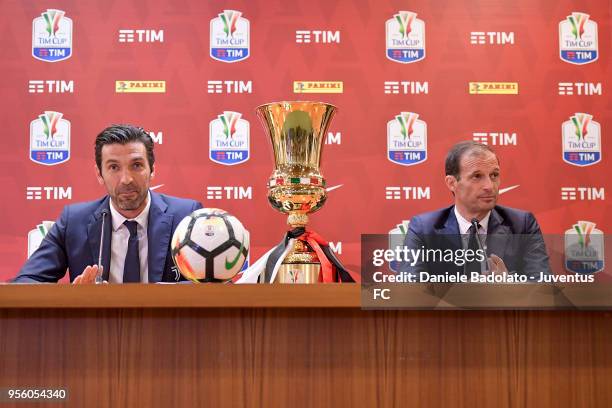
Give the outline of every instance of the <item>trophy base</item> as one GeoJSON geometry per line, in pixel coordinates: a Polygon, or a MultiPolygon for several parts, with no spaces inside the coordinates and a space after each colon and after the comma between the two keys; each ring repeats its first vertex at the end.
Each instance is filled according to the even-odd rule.
{"type": "Polygon", "coordinates": [[[303,284],[318,283],[321,269],[321,265],[317,256],[313,249],[305,242],[298,239],[292,251],[284,259],[278,271],[274,282],[278,283],[303,284]]]}
{"type": "Polygon", "coordinates": [[[276,276],[274,283],[289,284],[313,284],[319,282],[319,276],[321,268],[321,264],[315,263],[317,264],[281,264],[276,276]]]}

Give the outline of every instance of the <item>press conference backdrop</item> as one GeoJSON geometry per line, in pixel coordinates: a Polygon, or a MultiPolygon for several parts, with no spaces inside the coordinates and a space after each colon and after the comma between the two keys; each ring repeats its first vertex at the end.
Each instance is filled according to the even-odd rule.
{"type": "Polygon", "coordinates": [[[13,277],[27,257],[28,247],[34,248],[65,205],[104,196],[105,191],[95,179],[93,142],[98,132],[113,122],[142,125],[154,137],[157,161],[152,185],[157,192],[197,199],[206,206],[222,208],[237,216],[251,232],[251,263],[283,237],[286,218],[268,205],[266,184],[273,167],[271,145],[254,113],[255,106],[277,100],[313,100],[333,103],[340,108],[325,138],[322,168],[330,194],[324,209],[311,216],[310,227],[325,237],[348,266],[359,270],[359,242],[361,233],[386,233],[416,214],[448,205],[452,199],[442,180],[445,151],[457,141],[474,140],[492,146],[498,153],[502,167],[500,204],[533,211],[545,234],[564,234],[569,231],[594,235],[611,232],[609,177],[611,148],[607,135],[612,124],[612,103],[609,94],[612,2],[599,0],[427,1],[208,1],[86,1],[26,2],[7,0],[2,2],[2,125],[0,176],[3,198],[0,202],[0,281],[13,277]]]}

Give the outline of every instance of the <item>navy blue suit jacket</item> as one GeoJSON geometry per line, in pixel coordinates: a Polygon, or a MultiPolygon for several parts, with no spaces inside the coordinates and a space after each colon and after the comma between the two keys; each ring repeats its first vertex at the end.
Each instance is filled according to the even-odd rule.
{"type": "MultiPolygon", "coordinates": [[[[531,279],[539,278],[539,272],[550,273],[549,260],[540,228],[532,213],[501,206],[495,206],[492,210],[488,224],[486,240],[486,251],[488,255],[494,254],[502,258],[509,272],[514,273],[525,274],[531,279]]],[[[462,245],[458,222],[455,215],[454,206],[415,216],[411,219],[405,241],[406,247],[417,249],[421,247],[439,249],[463,249],[462,245]]],[[[402,271],[418,272],[424,271],[437,275],[443,275],[447,272],[454,273],[463,273],[463,268],[451,262],[430,262],[426,264],[418,262],[414,267],[410,267],[405,264],[399,265],[402,271]]]]}
{"type": "MultiPolygon", "coordinates": [[[[60,217],[44,238],[40,246],[24,264],[14,282],[57,282],[69,270],[71,283],[89,265],[96,265],[98,261],[102,223],[102,212],[106,209],[104,240],[102,259],[104,277],[107,281],[110,268],[112,223],[109,204],[111,199],[107,196],[100,200],[70,205],[65,207],[60,217]]],[[[160,194],[151,191],[151,202],[148,219],[148,281],[152,283],[161,281],[168,282],[178,281],[181,277],[174,268],[170,250],[171,237],[179,222],[193,211],[202,207],[199,202],[160,194]]]]}

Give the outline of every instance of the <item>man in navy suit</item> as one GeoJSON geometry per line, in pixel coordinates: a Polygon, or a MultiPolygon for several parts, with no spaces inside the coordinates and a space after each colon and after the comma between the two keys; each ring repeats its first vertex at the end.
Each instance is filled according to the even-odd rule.
{"type": "Polygon", "coordinates": [[[445,164],[445,183],[454,196],[454,205],[435,211],[415,216],[411,219],[405,241],[406,247],[414,249],[441,249],[454,251],[481,250],[484,256],[465,257],[461,261],[446,259],[442,259],[433,252],[429,258],[419,258],[400,265],[401,271],[409,271],[417,274],[423,271],[439,276],[447,274],[468,274],[475,272],[482,274],[516,273],[526,275],[529,281],[540,278],[540,273],[549,274],[550,269],[548,256],[540,228],[532,213],[497,205],[500,181],[500,166],[498,158],[491,148],[485,145],[469,141],[456,144],[448,153],[445,164]]]}
{"type": "Polygon", "coordinates": [[[99,272],[103,280],[112,283],[145,282],[176,282],[181,276],[173,266],[170,250],[171,237],[179,222],[193,211],[202,207],[199,202],[155,193],[149,190],[150,182],[154,175],[154,155],[152,139],[143,129],[128,125],[114,125],[105,129],[97,136],[95,144],[95,155],[97,178],[100,184],[105,186],[108,195],[98,200],[66,206],[55,224],[44,238],[40,246],[25,263],[14,282],[56,282],[64,276],[68,269],[72,283],[94,283],[99,272]],[[101,270],[97,267],[101,245],[101,270]],[[103,225],[104,229],[104,243],[100,242],[103,225]]]}

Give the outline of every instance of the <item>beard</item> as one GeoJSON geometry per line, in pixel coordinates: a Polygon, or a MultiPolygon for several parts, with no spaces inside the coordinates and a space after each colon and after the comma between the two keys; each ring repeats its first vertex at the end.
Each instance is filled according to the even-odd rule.
{"type": "Polygon", "coordinates": [[[144,189],[140,190],[135,186],[127,186],[117,190],[113,198],[119,209],[129,211],[135,210],[141,207],[145,201],[147,197],[148,190],[144,189]]]}

